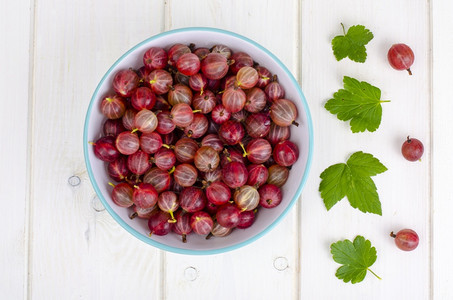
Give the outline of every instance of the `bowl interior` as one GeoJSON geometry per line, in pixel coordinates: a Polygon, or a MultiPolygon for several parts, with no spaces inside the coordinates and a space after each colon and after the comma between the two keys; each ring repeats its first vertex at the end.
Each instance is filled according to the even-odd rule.
{"type": "Polygon", "coordinates": [[[233,33],[211,28],[187,28],[163,33],[142,42],[123,55],[108,71],[102,79],[93,95],[86,117],[84,135],[84,145],[86,165],[94,188],[106,208],[116,221],[132,234],[143,241],[167,251],[189,254],[209,254],[218,253],[234,249],[249,243],[265,234],[282,219],[297,200],[307,177],[312,155],[312,125],[307,103],[297,82],[284,65],[270,52],[256,43],[244,37],[233,33]],[[300,152],[300,157],[292,169],[287,182],[282,189],[284,199],[280,205],[272,209],[260,208],[255,223],[249,228],[244,230],[236,229],[228,237],[206,239],[195,234],[188,236],[187,243],[182,243],[180,236],[172,233],[166,236],[148,236],[149,231],[146,220],[136,218],[132,220],[128,217],[132,210],[116,206],[110,198],[111,189],[105,163],[96,158],[88,142],[97,140],[102,134],[102,126],[105,119],[100,110],[100,102],[102,98],[113,91],[111,83],[116,72],[122,69],[141,67],[143,54],[152,46],[167,48],[176,43],[188,44],[193,43],[198,47],[210,47],[216,44],[224,44],[231,48],[234,52],[241,51],[248,53],[255,61],[269,69],[272,74],[277,74],[280,84],[284,87],[287,99],[293,100],[298,109],[299,116],[297,120],[300,125],[291,128],[291,140],[298,145],[300,152]]]}

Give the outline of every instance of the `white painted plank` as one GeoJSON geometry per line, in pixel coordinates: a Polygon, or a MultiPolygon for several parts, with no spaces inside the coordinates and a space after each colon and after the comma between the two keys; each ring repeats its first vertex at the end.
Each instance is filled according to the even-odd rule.
{"type": "Polygon", "coordinates": [[[0,213],[0,224],[2,235],[2,246],[0,250],[0,298],[23,299],[27,297],[27,272],[28,250],[27,220],[28,176],[27,167],[28,159],[28,138],[29,70],[30,20],[32,11],[30,1],[1,1],[0,6],[0,89],[2,93],[2,109],[0,109],[0,138],[1,142],[0,151],[0,197],[4,209],[0,213]]]}
{"type": "Polygon", "coordinates": [[[94,89],[102,76],[116,59],[127,50],[146,38],[159,32],[163,24],[163,2],[123,1],[112,1],[108,3],[95,1],[64,2],[48,0],[38,0],[36,6],[36,47],[35,56],[32,158],[31,240],[30,295],[37,299],[142,299],[146,298],[155,299],[160,297],[160,252],[138,240],[121,228],[105,211],[97,213],[92,206],[93,192],[85,170],[81,143],[85,114],[94,89]],[[68,182],[68,178],[74,175],[81,179],[80,185],[73,187],[68,182]]]}
{"type": "Polygon", "coordinates": [[[301,266],[301,297],[305,299],[426,299],[430,296],[430,181],[431,160],[430,127],[430,50],[429,5],[426,1],[361,1],[357,0],[337,1],[322,1],[308,0],[302,2],[302,86],[310,105],[315,127],[315,156],[310,178],[302,195],[301,266]],[[327,212],[318,192],[321,172],[330,165],[346,161],[349,155],[360,150],[374,154],[390,170],[374,178],[382,204],[383,216],[364,214],[350,207],[346,198],[327,212]],[[342,85],[343,75],[352,76],[381,88],[383,99],[390,99],[391,103],[384,103],[381,127],[374,133],[351,133],[348,125],[326,111],[323,106],[342,85]],[[369,273],[364,282],[354,285],[344,283],[336,278],[334,274],[339,265],[332,260],[329,247],[332,242],[344,239],[352,239],[357,235],[362,235],[371,240],[378,252],[378,258],[372,269],[384,279],[379,280],[369,273]],[[333,37],[342,33],[340,22],[347,27],[361,23],[373,31],[375,38],[367,45],[368,59],[363,65],[346,59],[338,63],[333,56],[330,43],[333,37]],[[392,69],[385,58],[391,45],[399,42],[407,43],[414,50],[416,58],[413,67],[413,76],[392,69]],[[406,227],[416,230],[420,237],[420,246],[414,251],[406,254],[395,247],[389,233],[406,227]],[[401,146],[408,134],[424,142],[425,152],[421,162],[412,163],[405,161],[400,152],[401,146]]]}
{"type": "MultiPolygon", "coordinates": [[[[285,220],[268,234],[252,244],[229,253],[205,257],[196,257],[171,254],[166,254],[165,264],[167,269],[166,275],[165,294],[168,299],[285,299],[293,299],[298,297],[298,249],[297,208],[294,208],[285,220]],[[280,272],[273,266],[280,263],[289,265],[280,272]]],[[[206,26],[219,28],[239,33],[252,39],[264,46],[280,58],[297,78],[298,66],[298,1],[286,1],[284,6],[280,1],[242,1],[199,0],[195,1],[168,1],[167,12],[166,29],[196,26],[206,26]]]]}
{"type": "Polygon", "coordinates": [[[453,62],[450,50],[453,46],[453,22],[451,15],[453,8],[453,3],[449,1],[432,1],[433,48],[433,77],[432,81],[433,87],[433,137],[433,151],[432,155],[433,163],[433,191],[433,272],[433,299],[453,299],[453,292],[451,287],[453,283],[452,271],[453,267],[453,262],[451,254],[453,243],[450,237],[453,226],[451,215],[453,211],[453,195],[451,191],[451,184],[453,180],[453,174],[451,170],[453,163],[451,152],[453,145],[453,138],[451,122],[451,113],[453,109],[453,103],[451,99],[451,71],[453,67],[453,62]]]}

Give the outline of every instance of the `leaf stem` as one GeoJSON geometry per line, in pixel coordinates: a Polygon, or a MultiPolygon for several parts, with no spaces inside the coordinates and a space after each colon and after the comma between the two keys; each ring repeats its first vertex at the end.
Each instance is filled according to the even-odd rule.
{"type": "Polygon", "coordinates": [[[380,103],[389,102],[391,102],[391,100],[380,100],[380,103]]]}
{"type": "Polygon", "coordinates": [[[344,35],[346,35],[345,29],[343,23],[340,23],[342,27],[344,35]]]}
{"type": "Polygon", "coordinates": [[[370,269],[367,270],[369,271],[374,275],[380,280],[382,280],[382,278],[380,277],[370,269]]]}

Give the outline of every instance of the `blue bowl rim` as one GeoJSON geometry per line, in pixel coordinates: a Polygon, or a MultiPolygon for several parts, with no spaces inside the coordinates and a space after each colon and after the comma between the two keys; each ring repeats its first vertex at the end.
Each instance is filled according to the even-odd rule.
{"type": "Polygon", "coordinates": [[[166,31],[151,37],[139,43],[122,55],[109,69],[104,75],[96,88],[90,101],[86,116],[84,125],[83,146],[85,162],[91,183],[97,195],[106,209],[113,218],[118,223],[131,234],[142,241],[163,250],[175,253],[190,255],[209,255],[227,252],[240,248],[249,244],[260,238],[266,234],[278,224],[287,214],[295,204],[300,195],[308,177],[311,166],[313,153],[313,128],[311,114],[305,97],[297,81],[289,70],[280,60],[280,59],[264,47],[252,40],[236,33],[221,29],[208,27],[187,27],[183,28],[166,31]],[[89,119],[93,105],[97,100],[98,91],[103,84],[107,77],[118,64],[127,56],[137,48],[153,40],[176,33],[190,31],[204,31],[215,32],[232,36],[243,40],[262,50],[278,63],[281,68],[285,71],[293,83],[296,87],[307,117],[307,124],[309,132],[309,151],[307,161],[301,182],[289,205],[276,220],[262,231],[246,240],[240,243],[221,248],[208,250],[195,250],[185,249],[169,246],[156,241],[141,234],[121,219],[104,198],[100,190],[94,177],[89,159],[88,150],[88,133],[89,119]]]}

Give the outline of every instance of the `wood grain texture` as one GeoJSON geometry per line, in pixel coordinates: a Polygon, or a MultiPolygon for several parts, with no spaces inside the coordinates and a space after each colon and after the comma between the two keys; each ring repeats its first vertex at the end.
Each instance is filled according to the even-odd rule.
{"type": "Polygon", "coordinates": [[[314,121],[315,135],[315,156],[310,178],[302,195],[301,268],[301,288],[303,299],[427,299],[430,295],[430,176],[431,164],[430,121],[431,101],[430,78],[430,35],[429,4],[425,1],[362,1],[352,0],[337,2],[308,0],[302,2],[302,87],[309,102],[314,121]],[[364,214],[350,207],[349,203],[344,199],[327,212],[317,190],[320,182],[319,176],[324,169],[333,164],[346,161],[349,155],[356,151],[372,153],[390,170],[374,177],[382,205],[383,216],[364,214]],[[382,123],[375,133],[351,133],[348,123],[340,121],[322,107],[342,85],[342,80],[345,75],[366,81],[380,88],[382,92],[382,99],[390,99],[391,103],[383,103],[382,123]],[[357,235],[362,235],[369,239],[377,249],[378,259],[371,269],[384,279],[378,280],[371,274],[360,284],[346,284],[336,278],[334,274],[339,265],[332,260],[329,247],[331,243],[344,239],[352,239],[357,235]],[[333,37],[342,33],[340,22],[347,27],[362,23],[374,33],[374,39],[367,45],[368,59],[362,64],[353,62],[347,59],[337,62],[333,55],[330,43],[333,37]],[[400,42],[411,45],[416,57],[413,67],[413,76],[392,69],[386,60],[387,52],[391,45],[400,42]],[[407,227],[416,230],[420,237],[420,244],[416,251],[405,253],[396,248],[388,233],[407,227]],[[425,152],[421,162],[411,163],[403,159],[400,148],[408,134],[424,142],[425,152]]]}
{"type": "Polygon", "coordinates": [[[432,157],[433,161],[433,175],[432,179],[433,187],[433,238],[432,269],[433,279],[433,299],[453,299],[453,293],[452,289],[453,279],[451,275],[453,267],[453,260],[451,255],[452,243],[450,238],[453,225],[453,220],[451,216],[453,211],[453,194],[450,189],[453,181],[453,174],[451,170],[453,163],[451,152],[453,145],[453,136],[451,122],[451,113],[453,109],[453,103],[451,99],[451,78],[450,73],[453,68],[453,62],[451,52],[453,45],[453,22],[451,15],[453,8],[453,3],[449,1],[433,1],[432,6],[433,46],[433,76],[432,80],[433,88],[432,115],[433,129],[432,133],[433,147],[432,157]]]}
{"type": "Polygon", "coordinates": [[[36,299],[134,299],[147,297],[155,299],[160,297],[160,251],[139,241],[119,226],[106,211],[96,212],[92,207],[94,193],[85,170],[81,141],[85,114],[92,94],[101,77],[121,54],[146,38],[161,31],[163,22],[163,2],[128,1],[127,6],[122,0],[105,3],[89,1],[69,2],[36,0],[36,41],[33,120],[31,202],[31,234],[30,295],[36,299]],[[72,187],[67,180],[74,175],[80,177],[81,183],[72,187]]]}
{"type": "MultiPolygon", "coordinates": [[[[195,257],[167,254],[165,259],[166,275],[165,295],[169,299],[213,299],[294,299],[299,297],[298,280],[298,247],[297,208],[294,208],[284,221],[268,234],[252,244],[229,253],[206,257],[195,257]],[[280,262],[279,257],[289,266],[280,271],[273,266],[280,262]],[[196,273],[195,280],[190,274],[196,273]]],[[[287,1],[283,7],[279,1],[242,1],[199,0],[195,1],[167,1],[166,29],[197,26],[215,27],[235,32],[255,40],[279,57],[297,78],[298,62],[296,57],[298,53],[298,1],[287,1]]]]}
{"type": "Polygon", "coordinates": [[[29,69],[30,21],[30,1],[9,2],[1,1],[0,6],[0,88],[2,95],[0,114],[0,142],[0,196],[1,202],[4,207],[0,212],[0,224],[2,236],[2,246],[0,250],[0,299],[21,299],[27,296],[27,269],[28,257],[27,222],[28,174],[27,170],[28,156],[28,137],[29,69]],[[17,18],[20,14],[21,18],[17,18]]]}

